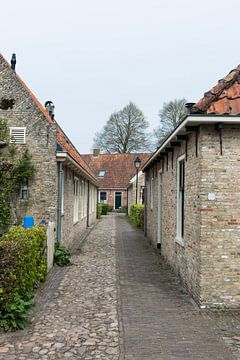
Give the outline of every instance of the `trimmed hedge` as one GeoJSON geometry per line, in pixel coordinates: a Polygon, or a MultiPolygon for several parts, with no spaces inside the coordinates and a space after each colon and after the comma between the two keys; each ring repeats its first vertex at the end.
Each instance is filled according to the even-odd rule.
{"type": "Polygon", "coordinates": [[[0,239],[0,316],[4,315],[7,305],[17,296],[23,297],[28,293],[32,291],[40,282],[44,280],[47,274],[46,238],[46,234],[44,228],[40,226],[36,226],[32,228],[26,229],[20,226],[10,228],[8,232],[0,239]]]}
{"type": "Polygon", "coordinates": [[[144,229],[144,205],[140,204],[135,204],[130,206],[130,219],[132,223],[136,226],[142,228],[140,229],[144,229]]]}
{"type": "Polygon", "coordinates": [[[97,208],[97,218],[100,219],[102,214],[102,204],[100,203],[98,203],[97,208]]]}

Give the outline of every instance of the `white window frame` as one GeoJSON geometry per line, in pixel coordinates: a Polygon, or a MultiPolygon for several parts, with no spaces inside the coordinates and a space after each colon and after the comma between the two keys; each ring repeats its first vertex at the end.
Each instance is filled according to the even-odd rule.
{"type": "Polygon", "coordinates": [[[26,127],[12,127],[8,128],[10,129],[10,143],[19,144],[26,144],[26,127]],[[14,137],[15,136],[11,133],[15,130],[22,130],[23,132],[23,142],[18,142],[13,139],[14,137]]]}
{"type": "Polygon", "coordinates": [[[183,160],[184,162],[184,179],[185,177],[185,163],[186,165],[185,158],[185,154],[184,154],[177,159],[177,229],[176,242],[182,246],[184,246],[184,235],[182,238],[182,230],[183,232],[182,225],[182,216],[184,216],[184,211],[182,214],[182,200],[184,206],[184,198],[182,198],[182,191],[180,191],[180,164],[183,160]]]}
{"type": "Polygon", "coordinates": [[[106,204],[107,202],[107,191],[100,191],[99,194],[99,203],[101,203],[106,204]],[[105,193],[106,195],[106,200],[103,200],[103,202],[101,202],[101,193],[105,193]]]}
{"type": "Polygon", "coordinates": [[[79,220],[79,179],[76,177],[74,177],[74,224],[78,222],[79,220]]]}

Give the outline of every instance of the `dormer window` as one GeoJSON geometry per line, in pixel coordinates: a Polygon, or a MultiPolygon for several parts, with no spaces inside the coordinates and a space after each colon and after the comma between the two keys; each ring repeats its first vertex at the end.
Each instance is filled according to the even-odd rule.
{"type": "Polygon", "coordinates": [[[26,142],[26,128],[24,127],[10,127],[10,143],[19,144],[25,144],[26,142]]]}
{"type": "Polygon", "coordinates": [[[100,170],[98,174],[98,177],[104,177],[105,175],[105,170],[100,170]]]}

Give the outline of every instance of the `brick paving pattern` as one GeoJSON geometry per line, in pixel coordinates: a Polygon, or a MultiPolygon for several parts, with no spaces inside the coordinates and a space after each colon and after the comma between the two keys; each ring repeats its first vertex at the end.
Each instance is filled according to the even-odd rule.
{"type": "Polygon", "coordinates": [[[237,344],[240,348],[240,314],[236,312],[229,313],[200,310],[194,303],[181,285],[178,279],[160,257],[148,244],[141,231],[134,231],[124,216],[117,216],[117,243],[120,305],[121,311],[122,334],[123,340],[121,348],[121,359],[150,360],[198,359],[205,360],[227,360],[240,359],[237,344]]]}
{"type": "Polygon", "coordinates": [[[199,310],[181,285],[178,279],[160,257],[148,245],[141,231],[134,230],[124,214],[111,214],[104,217],[90,233],[81,249],[75,244],[72,266],[65,268],[54,268],[50,273],[45,284],[37,293],[37,303],[30,313],[31,324],[24,330],[16,333],[0,334],[0,360],[66,359],[101,360],[133,359],[162,360],[186,359],[217,360],[229,360],[240,359],[240,313],[234,312],[199,310]],[[117,246],[117,273],[116,270],[116,261],[115,242],[117,246]]]}

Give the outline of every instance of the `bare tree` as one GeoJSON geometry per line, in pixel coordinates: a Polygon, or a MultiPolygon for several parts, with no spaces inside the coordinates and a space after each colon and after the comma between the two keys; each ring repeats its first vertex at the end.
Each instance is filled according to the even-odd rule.
{"type": "Polygon", "coordinates": [[[148,151],[150,146],[150,136],[146,131],[148,127],[148,123],[145,118],[144,114],[142,112],[134,103],[131,102],[121,110],[117,112],[112,114],[101,132],[96,133],[94,139],[94,147],[99,147],[103,152],[116,153],[130,153],[144,151],[148,151]]]}
{"type": "Polygon", "coordinates": [[[185,106],[187,100],[183,98],[181,99],[176,99],[167,103],[164,103],[162,108],[159,113],[160,120],[160,124],[157,129],[154,130],[154,135],[156,139],[156,145],[159,146],[163,141],[177,126],[185,117],[187,114],[187,110],[185,106]]]}

